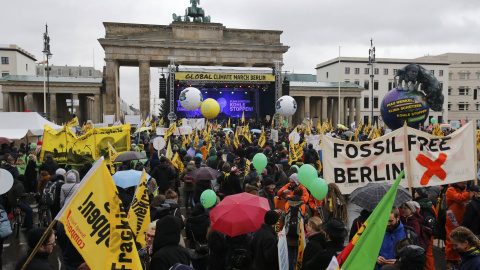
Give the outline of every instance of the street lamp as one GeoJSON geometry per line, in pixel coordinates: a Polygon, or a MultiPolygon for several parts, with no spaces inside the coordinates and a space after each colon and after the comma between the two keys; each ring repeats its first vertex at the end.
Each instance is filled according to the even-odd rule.
{"type": "Polygon", "coordinates": [[[46,104],[51,102],[50,101],[49,80],[50,69],[49,64],[49,59],[50,59],[52,55],[50,51],[50,38],[48,34],[48,26],[46,23],[46,30],[43,36],[44,48],[44,50],[42,51],[47,58],[46,60],[47,65],[46,69],[47,73],[47,95],[45,98],[45,87],[44,90],[44,109],[48,120],[50,117],[50,105],[47,110],[47,108],[46,104]]]}
{"type": "Polygon", "coordinates": [[[371,82],[371,119],[373,123],[374,117],[373,109],[374,105],[374,99],[373,95],[374,85],[374,72],[375,54],[375,48],[373,45],[373,39],[371,39],[371,47],[369,50],[369,60],[368,65],[372,66],[371,67],[371,76],[370,74],[371,82]]]}

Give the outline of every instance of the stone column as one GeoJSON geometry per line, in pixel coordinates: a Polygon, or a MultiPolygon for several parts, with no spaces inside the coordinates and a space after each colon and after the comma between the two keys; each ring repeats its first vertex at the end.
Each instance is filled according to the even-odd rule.
{"type": "MultiPolygon", "coordinates": [[[[321,97],[318,97],[316,101],[316,116],[318,116],[318,122],[320,122],[320,126],[321,125],[322,115],[322,110],[321,105],[322,107],[322,102],[321,97]]],[[[316,124],[318,125],[318,123],[316,124]]]]}
{"type": "Polygon", "coordinates": [[[142,116],[142,118],[146,118],[150,112],[150,61],[148,60],[139,60],[139,80],[140,88],[139,86],[140,98],[140,112],[142,116]]]}
{"type": "Polygon", "coordinates": [[[18,112],[20,108],[19,108],[20,106],[19,101],[19,97],[18,93],[15,93],[14,96],[14,111],[17,112],[18,112]]]}
{"type": "Polygon", "coordinates": [[[93,113],[93,117],[92,117],[95,123],[99,123],[101,122],[100,103],[100,96],[99,94],[95,94],[94,96],[93,113]]]}
{"type": "Polygon", "coordinates": [[[356,127],[358,124],[354,118],[354,109],[355,103],[354,105],[355,99],[353,98],[349,98],[349,116],[350,122],[351,122],[355,121],[356,123],[356,127]]]}
{"type": "MultiPolygon", "coordinates": [[[[305,96],[305,102],[304,113],[305,111],[304,116],[304,118],[307,117],[311,118],[310,113],[310,96],[305,96]]],[[[303,122],[303,119],[302,120],[303,122]]]]}
{"type": "Polygon", "coordinates": [[[328,116],[327,115],[327,99],[329,99],[325,96],[323,96],[322,99],[322,108],[321,119],[322,123],[325,121],[328,116]]]}
{"type": "Polygon", "coordinates": [[[24,94],[20,94],[20,111],[23,111],[21,112],[25,111],[25,96],[24,94]]]}
{"type": "Polygon", "coordinates": [[[361,118],[361,111],[360,113],[361,109],[360,102],[360,97],[356,97],[358,98],[355,98],[356,107],[355,110],[356,114],[355,118],[357,123],[359,123],[361,118]]]}
{"type": "Polygon", "coordinates": [[[333,98],[332,103],[332,125],[335,126],[338,124],[338,110],[339,102],[338,98],[333,98]]]}
{"type": "Polygon", "coordinates": [[[49,118],[50,116],[50,121],[53,121],[58,124],[59,122],[57,118],[57,110],[56,93],[51,92],[50,95],[50,104],[48,105],[50,108],[50,113],[49,118]]]}
{"type": "Polygon", "coordinates": [[[117,114],[118,116],[119,110],[119,65],[117,61],[113,59],[105,59],[106,62],[105,75],[106,102],[105,110],[106,114],[110,115],[117,114]]]}
{"type": "Polygon", "coordinates": [[[7,112],[11,111],[9,109],[9,102],[10,94],[7,92],[3,92],[3,112],[7,112]]]}

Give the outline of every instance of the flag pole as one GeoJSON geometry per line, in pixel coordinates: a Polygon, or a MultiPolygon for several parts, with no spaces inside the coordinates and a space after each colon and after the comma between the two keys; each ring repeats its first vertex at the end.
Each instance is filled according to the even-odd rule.
{"type": "Polygon", "coordinates": [[[23,270],[26,268],[33,258],[44,241],[47,236],[47,232],[48,234],[53,228],[53,226],[55,226],[58,220],[54,219],[41,238],[30,255],[27,260],[22,267],[21,270],[23,270]]]}

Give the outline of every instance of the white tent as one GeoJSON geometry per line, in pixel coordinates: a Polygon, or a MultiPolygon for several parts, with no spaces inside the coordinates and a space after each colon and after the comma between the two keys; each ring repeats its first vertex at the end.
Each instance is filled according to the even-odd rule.
{"type": "Polygon", "coordinates": [[[26,137],[37,137],[43,136],[44,126],[47,125],[56,130],[61,130],[62,126],[57,125],[45,119],[35,112],[0,112],[0,137],[4,137],[8,138],[12,140],[20,140],[26,137]]]}

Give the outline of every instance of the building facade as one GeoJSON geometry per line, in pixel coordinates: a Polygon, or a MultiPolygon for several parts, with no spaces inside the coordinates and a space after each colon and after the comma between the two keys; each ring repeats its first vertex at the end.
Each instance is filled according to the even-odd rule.
{"type": "Polygon", "coordinates": [[[317,82],[339,82],[355,83],[368,91],[361,91],[360,109],[362,122],[367,124],[370,119],[373,111],[373,117],[372,122],[378,121],[383,124],[380,111],[381,102],[386,94],[395,87],[395,75],[398,69],[400,69],[411,63],[415,63],[420,65],[431,72],[442,85],[442,89],[445,99],[442,111],[436,112],[430,109],[429,118],[435,117],[439,123],[449,118],[448,104],[449,100],[448,92],[449,86],[449,62],[441,59],[397,59],[377,58],[373,66],[373,85],[372,82],[372,66],[368,64],[368,58],[340,57],[340,62],[338,57],[316,65],[317,82]]]}
{"type": "MultiPolygon", "coordinates": [[[[10,45],[0,45],[0,74],[1,74],[0,78],[5,76],[12,75],[35,75],[35,62],[36,60],[34,55],[19,47],[16,45],[12,44],[10,45]]],[[[3,95],[0,95],[0,111],[3,111],[3,95]]],[[[0,84],[0,92],[2,91],[2,87],[0,84]]]]}
{"type": "MultiPolygon", "coordinates": [[[[51,69],[50,76],[59,77],[72,77],[95,78],[102,78],[103,75],[101,71],[94,69],[94,67],[71,66],[61,66],[49,65],[50,69],[51,69]]],[[[44,71],[44,64],[37,64],[36,69],[36,76],[44,76],[43,69],[44,71]]]]}

